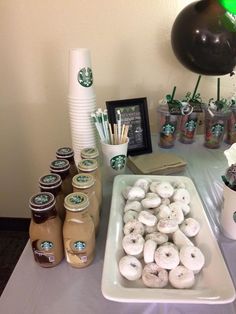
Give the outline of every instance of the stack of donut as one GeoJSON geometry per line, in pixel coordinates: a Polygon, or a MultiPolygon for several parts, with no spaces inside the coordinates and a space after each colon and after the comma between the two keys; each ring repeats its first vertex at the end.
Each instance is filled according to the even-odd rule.
{"type": "Polygon", "coordinates": [[[136,180],[133,186],[127,186],[122,193],[125,200],[123,219],[124,223],[122,244],[125,255],[119,260],[119,270],[122,276],[131,281],[142,279],[145,286],[152,288],[161,288],[165,287],[169,284],[175,288],[192,288],[195,282],[195,276],[203,268],[205,261],[204,255],[201,251],[194,243],[194,238],[198,233],[200,229],[200,225],[198,221],[190,217],[191,205],[191,199],[190,194],[184,184],[179,182],[173,183],[152,181],[149,179],[141,178],[136,180]]]}

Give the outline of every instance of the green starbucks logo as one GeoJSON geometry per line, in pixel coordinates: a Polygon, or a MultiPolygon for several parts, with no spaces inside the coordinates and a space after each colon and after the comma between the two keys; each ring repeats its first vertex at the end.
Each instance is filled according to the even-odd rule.
{"type": "Polygon", "coordinates": [[[47,204],[50,200],[51,199],[49,195],[45,194],[41,194],[37,195],[34,199],[35,200],[33,200],[36,205],[43,205],[47,204]]]}
{"type": "Polygon", "coordinates": [[[112,168],[113,169],[117,171],[121,170],[125,167],[126,157],[125,155],[118,155],[114,157],[110,160],[110,165],[112,168]]]}
{"type": "Polygon", "coordinates": [[[57,177],[53,175],[48,175],[44,177],[43,180],[44,183],[54,183],[57,179],[57,177]]]}
{"type": "Polygon", "coordinates": [[[162,128],[162,133],[167,136],[174,133],[175,131],[175,126],[169,123],[165,124],[164,124],[162,128]]]}
{"type": "Polygon", "coordinates": [[[53,243],[49,241],[43,241],[40,245],[41,249],[46,250],[44,251],[48,251],[53,248],[53,243]]]}
{"type": "Polygon", "coordinates": [[[214,124],[211,129],[212,134],[214,135],[212,136],[219,137],[223,134],[224,130],[224,125],[219,123],[215,124],[214,124]]]}
{"type": "Polygon", "coordinates": [[[89,181],[89,177],[85,175],[80,175],[76,178],[78,182],[88,182],[89,181]]]}
{"type": "Polygon", "coordinates": [[[78,204],[82,203],[84,200],[85,199],[81,196],[77,195],[72,195],[74,196],[70,197],[69,201],[72,203],[77,205],[78,204]]]}
{"type": "Polygon", "coordinates": [[[77,241],[73,243],[73,248],[78,251],[81,251],[85,249],[86,247],[86,243],[82,241],[77,241]]]}
{"type": "Polygon", "coordinates": [[[84,87],[90,87],[93,83],[93,77],[92,70],[88,67],[84,67],[86,68],[83,68],[79,71],[78,76],[78,82],[84,87]]]}
{"type": "Polygon", "coordinates": [[[195,120],[190,120],[186,122],[185,125],[185,130],[190,131],[188,132],[193,132],[195,129],[197,124],[195,120]]]}

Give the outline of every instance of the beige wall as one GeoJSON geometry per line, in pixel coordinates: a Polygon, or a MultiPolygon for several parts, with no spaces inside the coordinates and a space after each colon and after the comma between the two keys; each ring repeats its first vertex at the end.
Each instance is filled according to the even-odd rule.
{"type": "MultiPolygon", "coordinates": [[[[70,48],[81,47],[89,48],[91,53],[98,105],[104,107],[106,100],[140,97],[148,97],[150,121],[152,133],[156,131],[156,108],[159,100],[177,84],[177,96],[183,96],[187,90],[192,90],[198,76],[187,70],[176,60],[170,45],[170,32],[177,13],[192,0],[121,0],[117,1],[105,0],[1,0],[0,5],[0,37],[1,41],[0,58],[0,95],[1,113],[0,117],[1,127],[0,137],[1,151],[1,197],[0,216],[29,217],[28,199],[37,189],[38,178],[47,172],[50,161],[55,158],[55,150],[62,145],[71,145],[70,129],[66,99],[68,74],[68,53],[70,48]]],[[[206,98],[215,95],[215,77],[203,77],[200,86],[200,91],[206,98]]],[[[222,95],[232,91],[233,79],[225,76],[222,85],[222,95]]]]}

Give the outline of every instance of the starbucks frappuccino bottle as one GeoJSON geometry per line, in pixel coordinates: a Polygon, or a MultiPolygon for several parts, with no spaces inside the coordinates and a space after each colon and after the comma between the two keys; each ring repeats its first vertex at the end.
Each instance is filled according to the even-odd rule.
{"type": "Polygon", "coordinates": [[[56,200],[56,209],[58,214],[60,218],[64,221],[65,214],[64,203],[64,195],[62,191],[61,184],[62,186],[62,181],[61,177],[57,174],[50,173],[41,177],[40,176],[39,183],[40,191],[43,192],[49,192],[53,194],[56,200]]]}
{"type": "Polygon", "coordinates": [[[55,266],[60,263],[64,256],[63,246],[62,229],[62,223],[60,218],[58,217],[55,206],[55,199],[52,193],[45,192],[41,192],[31,197],[29,202],[29,206],[31,210],[32,219],[30,223],[29,234],[34,257],[35,261],[42,267],[51,267],[55,266]]]}
{"type": "Polygon", "coordinates": [[[98,164],[96,160],[94,159],[83,159],[78,163],[78,167],[79,173],[88,173],[93,175],[95,179],[95,190],[97,199],[99,203],[99,211],[101,211],[102,199],[102,184],[101,179],[99,173],[98,164]]]}
{"type": "Polygon", "coordinates": [[[99,233],[98,232],[100,218],[99,211],[99,204],[95,191],[95,180],[92,174],[81,173],[75,176],[74,176],[72,181],[73,189],[74,192],[80,192],[84,193],[88,196],[89,200],[89,202],[88,211],[94,223],[95,229],[95,234],[99,233]]]}
{"type": "Polygon", "coordinates": [[[62,180],[62,189],[64,196],[65,197],[72,192],[72,184],[70,174],[70,164],[68,160],[64,159],[57,159],[53,161],[52,161],[50,165],[50,172],[53,173],[59,174],[62,180]]]}
{"type": "Polygon", "coordinates": [[[65,159],[69,161],[70,165],[70,171],[69,169],[71,180],[77,173],[78,175],[78,170],[76,165],[75,163],[74,156],[74,152],[72,148],[68,147],[60,147],[56,152],[56,158],[59,159],[65,159]]]}
{"type": "Polygon", "coordinates": [[[93,261],[95,254],[95,231],[94,224],[91,217],[88,212],[89,203],[89,199],[87,195],[79,192],[75,192],[68,195],[65,199],[64,205],[66,209],[66,215],[63,227],[63,231],[64,247],[66,259],[68,263],[72,266],[76,268],[83,268],[89,265],[93,261]]]}

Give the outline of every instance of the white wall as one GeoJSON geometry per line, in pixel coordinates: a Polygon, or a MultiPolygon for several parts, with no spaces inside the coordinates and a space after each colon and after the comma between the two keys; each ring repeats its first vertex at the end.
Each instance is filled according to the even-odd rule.
{"type": "MultiPolygon", "coordinates": [[[[105,0],[32,0],[1,0],[0,5],[0,37],[1,41],[0,58],[0,104],[1,108],[0,121],[1,169],[0,216],[17,217],[29,217],[28,198],[38,190],[38,177],[48,172],[49,163],[54,159],[56,149],[63,145],[71,145],[70,130],[67,106],[68,57],[69,49],[77,47],[88,47],[91,51],[98,106],[104,107],[106,100],[122,99],[136,97],[148,97],[150,122],[152,132],[156,132],[156,111],[158,100],[171,91],[174,85],[178,85],[176,96],[183,96],[188,90],[192,90],[198,76],[184,68],[175,57],[170,46],[170,31],[178,12],[192,0],[121,0],[117,1],[105,0]]],[[[215,95],[215,77],[202,77],[199,90],[206,98],[215,95]]],[[[232,91],[233,79],[225,76],[222,82],[222,95],[232,91]]]]}

